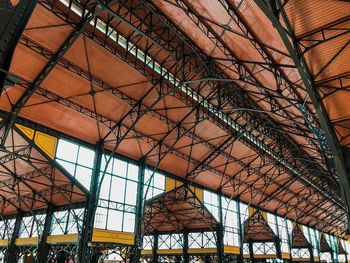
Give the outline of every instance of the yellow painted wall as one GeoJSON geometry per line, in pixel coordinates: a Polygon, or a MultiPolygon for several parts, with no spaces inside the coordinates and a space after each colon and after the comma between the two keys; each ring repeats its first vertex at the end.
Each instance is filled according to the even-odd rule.
{"type": "Polygon", "coordinates": [[[148,249],[143,249],[142,251],[141,249],[141,254],[144,255],[151,255],[152,254],[152,250],[148,249]]]}
{"type": "MultiPolygon", "coordinates": [[[[256,212],[256,208],[250,207],[248,209],[249,216],[251,216],[256,212]]],[[[267,221],[267,213],[263,211],[260,211],[260,212],[265,220],[267,221]]]]}
{"type": "MultiPolygon", "coordinates": [[[[271,254],[259,255],[255,254],[254,257],[255,258],[267,259],[271,259],[276,258],[276,255],[275,254],[271,254]]],[[[250,255],[246,254],[245,253],[244,258],[250,258],[250,255]]]]}
{"type": "Polygon", "coordinates": [[[38,237],[33,237],[31,238],[18,238],[16,239],[15,244],[20,246],[23,245],[37,245],[39,240],[38,237]]]}
{"type": "MultiPolygon", "coordinates": [[[[166,185],[165,188],[166,192],[170,191],[175,188],[180,186],[184,184],[182,182],[169,177],[166,177],[165,180],[166,185]]],[[[203,202],[203,190],[199,188],[192,186],[190,186],[190,188],[195,194],[200,201],[203,202]]]]}
{"type": "Polygon", "coordinates": [[[47,237],[47,243],[74,243],[78,242],[78,234],[67,234],[65,235],[51,235],[47,237]]]}
{"type": "Polygon", "coordinates": [[[0,241],[0,247],[6,247],[8,244],[8,240],[3,239],[1,240],[0,241]]]}
{"type": "Polygon", "coordinates": [[[224,252],[228,254],[240,254],[240,248],[235,246],[233,246],[225,245],[224,248],[224,252]]]}
{"type": "Polygon", "coordinates": [[[16,127],[27,136],[30,140],[34,140],[34,143],[44,152],[52,159],[54,159],[56,151],[57,143],[57,138],[42,132],[36,131],[33,129],[16,123],[16,127]]]}
{"type": "Polygon", "coordinates": [[[217,253],[217,248],[189,248],[188,251],[189,254],[208,254],[217,253]]]}
{"type": "Polygon", "coordinates": [[[93,231],[92,242],[109,243],[116,243],[121,244],[134,245],[135,236],[134,233],[116,231],[99,229],[94,229],[93,231]]]}
{"type": "Polygon", "coordinates": [[[183,250],[181,249],[158,249],[157,252],[157,254],[161,255],[164,254],[162,255],[167,254],[183,254],[183,250]]]}
{"type": "Polygon", "coordinates": [[[183,183],[179,181],[169,177],[166,177],[165,180],[166,186],[165,188],[166,192],[170,191],[175,188],[180,186],[184,184],[183,183]]]}
{"type": "Polygon", "coordinates": [[[285,259],[290,259],[290,254],[285,252],[282,252],[282,258],[285,259]]]}

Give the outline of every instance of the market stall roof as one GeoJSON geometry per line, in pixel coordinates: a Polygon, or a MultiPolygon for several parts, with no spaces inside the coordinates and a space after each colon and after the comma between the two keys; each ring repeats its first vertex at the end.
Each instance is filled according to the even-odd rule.
{"type": "Polygon", "coordinates": [[[216,231],[218,224],[216,219],[204,205],[196,195],[189,187],[182,185],[168,192],[158,195],[153,198],[146,201],[142,225],[142,232],[146,234],[152,234],[166,232],[178,232],[199,230],[202,231],[216,231]]]}

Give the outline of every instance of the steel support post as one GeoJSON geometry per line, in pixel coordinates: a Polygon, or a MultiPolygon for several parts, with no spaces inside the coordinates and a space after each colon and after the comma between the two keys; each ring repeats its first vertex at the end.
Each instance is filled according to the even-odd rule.
{"type": "Polygon", "coordinates": [[[37,262],[40,263],[46,263],[47,261],[47,257],[49,252],[48,248],[48,244],[46,242],[47,237],[50,233],[50,229],[52,221],[53,215],[54,207],[50,204],[46,210],[46,216],[43,231],[39,242],[38,249],[37,262]]]}
{"type": "Polygon", "coordinates": [[[314,259],[313,246],[311,243],[309,243],[308,248],[310,255],[310,262],[314,262],[315,258],[314,259]]]}
{"type": "Polygon", "coordinates": [[[16,245],[16,240],[19,234],[21,223],[23,216],[23,212],[20,210],[18,210],[16,216],[16,218],[13,231],[12,234],[11,241],[10,239],[6,258],[7,258],[6,262],[9,263],[17,263],[18,261],[18,249],[16,245]]]}
{"type": "MultiPolygon", "coordinates": [[[[311,235],[310,232],[310,228],[307,228],[309,244],[308,247],[310,255],[310,261],[313,262],[315,261],[314,251],[314,247],[311,241],[312,241],[311,235]]],[[[304,232],[303,234],[305,235],[304,232]]]]}
{"type": "Polygon", "coordinates": [[[280,237],[280,233],[278,224],[277,217],[275,214],[274,216],[276,227],[277,232],[275,240],[276,251],[276,255],[278,259],[282,259],[281,243],[282,241],[280,237]]]}
{"type": "Polygon", "coordinates": [[[289,230],[287,220],[285,220],[285,226],[287,230],[288,245],[289,247],[289,260],[287,261],[292,262],[292,244],[291,233],[289,233],[289,230]]]}
{"type": "Polygon", "coordinates": [[[101,143],[98,143],[96,148],[95,155],[94,166],[92,174],[90,188],[90,192],[87,199],[85,210],[85,216],[81,236],[79,243],[78,256],[80,262],[89,262],[90,258],[89,244],[91,243],[93,231],[94,218],[98,202],[100,188],[102,181],[100,172],[102,159],[103,147],[101,143]]]}
{"type": "Polygon", "coordinates": [[[222,200],[222,192],[220,191],[218,191],[218,195],[219,213],[219,219],[217,231],[216,230],[217,237],[216,242],[217,240],[217,254],[218,262],[220,263],[224,262],[224,239],[223,234],[224,230],[223,221],[222,200]]]}
{"type": "Polygon", "coordinates": [[[154,234],[154,240],[152,248],[152,263],[158,263],[158,256],[157,252],[158,248],[158,241],[159,237],[158,234],[154,234]]]}
{"type": "Polygon", "coordinates": [[[244,262],[243,252],[244,236],[244,225],[242,223],[241,217],[240,200],[238,199],[236,203],[237,205],[238,219],[239,237],[239,245],[240,251],[239,258],[239,262],[242,263],[244,262]]]}
{"type": "Polygon", "coordinates": [[[146,165],[145,160],[142,158],[139,163],[140,163],[139,168],[138,182],[137,197],[135,225],[135,244],[133,249],[133,253],[131,253],[131,257],[130,262],[138,263],[140,260],[141,255],[141,251],[143,247],[143,236],[141,232],[144,208],[144,181],[146,165]]]}
{"type": "Polygon", "coordinates": [[[320,242],[318,240],[317,245],[317,250],[319,259],[320,261],[321,255],[320,242]]]}
{"type": "Polygon", "coordinates": [[[337,258],[335,254],[335,251],[332,245],[330,246],[331,248],[331,252],[330,250],[331,258],[333,263],[337,263],[337,261],[338,263],[337,258]]]}
{"type": "Polygon", "coordinates": [[[251,262],[255,262],[254,255],[253,247],[253,243],[252,241],[248,241],[249,248],[249,252],[250,260],[251,262]]]}
{"type": "Polygon", "coordinates": [[[188,234],[189,234],[188,231],[184,231],[183,235],[184,239],[183,245],[183,249],[184,263],[189,263],[189,259],[188,248],[189,250],[188,234]]]}

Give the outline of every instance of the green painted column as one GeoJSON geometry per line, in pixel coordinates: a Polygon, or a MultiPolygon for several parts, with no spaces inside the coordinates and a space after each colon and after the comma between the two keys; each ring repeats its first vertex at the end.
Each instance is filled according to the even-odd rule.
{"type": "Polygon", "coordinates": [[[18,249],[15,243],[17,238],[19,234],[21,223],[23,216],[23,212],[20,210],[18,210],[16,216],[16,218],[12,235],[11,239],[9,240],[8,251],[7,249],[6,262],[9,263],[17,263],[18,261],[18,249]]]}
{"type": "Polygon", "coordinates": [[[135,228],[135,244],[131,254],[130,262],[138,263],[140,262],[141,252],[143,245],[143,236],[141,232],[142,222],[144,210],[144,181],[146,165],[145,160],[142,158],[140,161],[138,179],[137,200],[136,207],[135,228]]]}
{"type": "Polygon", "coordinates": [[[152,263],[158,263],[158,256],[157,252],[158,248],[158,238],[159,240],[158,234],[155,234],[154,236],[154,240],[152,248],[152,263]]]}
{"type": "Polygon", "coordinates": [[[237,200],[236,205],[237,203],[238,220],[239,235],[240,249],[239,262],[242,263],[244,262],[243,252],[244,236],[244,225],[242,224],[241,217],[240,200],[237,200]]]}
{"type": "Polygon", "coordinates": [[[54,209],[53,205],[50,204],[46,210],[46,216],[43,231],[41,235],[38,247],[37,263],[46,263],[48,259],[47,259],[49,251],[48,246],[47,242],[46,244],[46,239],[49,234],[50,234],[50,230],[52,222],[53,215],[54,209]]]}
{"type": "Polygon", "coordinates": [[[78,256],[79,262],[89,262],[90,260],[91,253],[89,245],[91,242],[93,231],[94,219],[98,203],[100,188],[103,179],[100,172],[101,168],[102,157],[103,151],[103,147],[102,143],[97,143],[95,150],[95,157],[90,186],[89,194],[86,202],[84,219],[81,236],[79,241],[78,256]]]}
{"type": "Polygon", "coordinates": [[[184,238],[183,247],[184,263],[189,263],[189,256],[188,251],[189,247],[188,236],[189,235],[188,231],[184,231],[183,236],[184,238]]]}
{"type": "Polygon", "coordinates": [[[279,228],[278,224],[277,217],[276,215],[273,215],[274,217],[276,228],[277,233],[276,236],[275,241],[276,251],[276,255],[278,259],[282,259],[281,242],[282,242],[281,240],[279,228]]]}
{"type": "Polygon", "coordinates": [[[224,262],[224,236],[224,228],[223,224],[222,205],[222,195],[221,191],[218,191],[217,197],[218,195],[219,213],[219,224],[216,232],[217,236],[217,253],[218,263],[220,263],[224,262]]]}

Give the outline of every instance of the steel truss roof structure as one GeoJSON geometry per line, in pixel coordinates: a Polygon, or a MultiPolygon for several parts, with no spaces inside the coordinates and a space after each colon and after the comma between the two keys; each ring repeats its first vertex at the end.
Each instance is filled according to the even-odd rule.
{"type": "MultiPolygon", "coordinates": [[[[93,218],[103,177],[98,170],[103,153],[118,154],[140,161],[143,165],[162,170],[184,181],[186,186],[178,188],[192,195],[194,206],[202,205],[188,186],[199,185],[264,210],[344,239],[349,232],[350,190],[348,167],[349,157],[349,110],[347,103],[349,80],[349,68],[346,62],[350,51],[349,28],[350,4],[345,1],[308,0],[304,1],[192,0],[80,0],[40,0],[21,2],[33,8],[15,15],[23,22],[16,33],[5,31],[4,38],[15,34],[16,48],[0,42],[6,54],[0,53],[0,83],[4,83],[0,100],[1,116],[0,150],[1,182],[0,204],[1,217],[12,217],[17,211],[32,212],[52,206],[63,206],[83,203],[87,206],[80,250],[85,251],[93,234],[93,218]],[[94,166],[94,181],[89,190],[85,188],[49,155],[25,130],[28,125],[45,127],[46,132],[74,138],[93,147],[97,155],[94,166]]],[[[152,203],[144,203],[142,186],[137,193],[136,247],[141,248],[142,217],[146,218],[152,203]]],[[[298,236],[304,248],[307,239],[295,230],[292,236],[298,236]]],[[[204,214],[214,222],[207,211],[196,206],[195,213],[204,214]]],[[[254,217],[242,224],[260,220],[262,215],[258,210],[254,217]]],[[[164,204],[172,191],[154,201],[164,204]]],[[[18,9],[7,2],[5,11],[11,13],[18,9]]],[[[246,238],[253,240],[254,233],[247,232],[246,238]]],[[[107,248],[95,246],[94,250],[101,252],[107,248]]]]}

